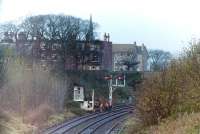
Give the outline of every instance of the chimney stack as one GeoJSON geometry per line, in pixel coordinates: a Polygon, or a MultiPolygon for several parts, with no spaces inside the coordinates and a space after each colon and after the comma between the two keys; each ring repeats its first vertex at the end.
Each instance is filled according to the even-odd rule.
{"type": "Polygon", "coordinates": [[[133,44],[136,46],[137,45],[136,40],[133,44]]]}
{"type": "Polygon", "coordinates": [[[105,32],[104,37],[104,41],[110,42],[108,41],[110,41],[110,37],[109,32],[107,35],[105,32]]]}

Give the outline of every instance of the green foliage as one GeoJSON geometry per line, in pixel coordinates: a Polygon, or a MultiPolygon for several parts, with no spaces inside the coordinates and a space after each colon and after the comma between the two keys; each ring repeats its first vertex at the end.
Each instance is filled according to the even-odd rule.
{"type": "Polygon", "coordinates": [[[66,103],[66,107],[69,108],[76,108],[80,107],[80,103],[79,102],[69,101],[66,103]]]}
{"type": "Polygon", "coordinates": [[[126,72],[113,72],[109,73],[112,74],[114,78],[115,77],[121,75],[125,75],[126,82],[126,86],[129,87],[134,87],[137,83],[141,81],[142,77],[142,74],[139,72],[134,71],[132,72],[128,71],[126,72]]]}
{"type": "Polygon", "coordinates": [[[104,79],[104,76],[108,75],[107,74],[107,72],[105,71],[67,71],[66,74],[71,80],[70,80],[72,84],[72,87],[70,88],[73,88],[73,84],[76,84],[84,86],[86,90],[85,92],[86,94],[91,93],[91,92],[94,88],[95,92],[96,90],[95,95],[97,96],[104,95],[104,96],[108,94],[108,84],[106,80],[104,79]]]}
{"type": "Polygon", "coordinates": [[[126,73],[126,76],[127,80],[126,78],[127,82],[126,80],[128,86],[131,87],[135,87],[135,85],[139,84],[142,78],[142,74],[138,72],[133,72],[131,73],[126,73]]]}
{"type": "Polygon", "coordinates": [[[68,109],[73,113],[77,115],[82,115],[86,113],[84,110],[80,109],[80,103],[79,102],[69,101],[66,103],[66,108],[68,109]]]}
{"type": "Polygon", "coordinates": [[[200,132],[200,124],[197,125],[196,125],[190,130],[189,130],[188,134],[199,134],[200,132]]]}
{"type": "Polygon", "coordinates": [[[114,91],[113,96],[113,97],[119,101],[126,100],[127,100],[130,95],[130,90],[123,88],[118,88],[114,91]]]}
{"type": "Polygon", "coordinates": [[[3,84],[6,78],[5,77],[5,73],[7,69],[6,67],[8,60],[12,57],[13,57],[14,54],[12,49],[5,46],[0,46],[0,87],[4,85],[3,84]]]}
{"type": "MultiPolygon", "coordinates": [[[[72,83],[71,88],[73,88],[73,84],[76,84],[84,86],[86,90],[85,93],[86,94],[90,94],[93,89],[95,90],[95,95],[98,99],[99,96],[107,98],[108,96],[108,81],[104,79],[104,77],[109,75],[112,74],[113,76],[114,77],[119,75],[121,73],[117,72],[99,71],[67,71],[66,74],[70,79],[71,83],[72,83]]],[[[127,87],[125,87],[124,91],[121,92],[124,92],[120,98],[125,98],[126,95],[126,98],[128,93],[130,92],[127,90],[131,88],[129,87],[133,87],[135,83],[141,79],[141,74],[137,72],[124,72],[124,73],[126,76],[127,87]]],[[[72,95],[72,92],[71,93],[72,95]]]]}

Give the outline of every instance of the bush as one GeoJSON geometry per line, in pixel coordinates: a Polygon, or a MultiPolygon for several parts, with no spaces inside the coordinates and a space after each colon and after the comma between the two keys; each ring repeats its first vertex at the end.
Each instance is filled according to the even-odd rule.
{"type": "Polygon", "coordinates": [[[68,101],[65,106],[65,107],[70,109],[71,108],[76,108],[80,107],[80,103],[78,102],[72,101],[68,101]]]}
{"type": "Polygon", "coordinates": [[[80,103],[78,102],[70,101],[69,100],[66,104],[67,111],[69,109],[73,114],[78,115],[82,115],[86,113],[86,111],[85,111],[80,108],[80,103]]]}
{"type": "Polygon", "coordinates": [[[200,49],[200,43],[198,43],[193,45],[183,53],[182,57],[178,59],[172,61],[168,68],[145,80],[140,86],[141,89],[137,98],[137,108],[140,114],[140,118],[143,122],[144,125],[150,125],[157,124],[161,120],[169,116],[187,112],[187,113],[200,111],[200,55],[198,54],[200,49]]]}
{"type": "Polygon", "coordinates": [[[3,121],[8,122],[10,120],[8,115],[4,112],[0,110],[0,121],[3,121]]]}
{"type": "Polygon", "coordinates": [[[8,115],[2,111],[0,109],[0,134],[3,133],[5,133],[6,129],[6,126],[5,128],[4,123],[10,121],[10,119],[8,115]]]}
{"type": "Polygon", "coordinates": [[[48,119],[55,111],[50,105],[46,104],[41,104],[39,107],[34,110],[31,111],[27,113],[25,120],[25,122],[30,123],[32,125],[38,126],[38,127],[45,123],[48,119]]]}
{"type": "Polygon", "coordinates": [[[137,109],[138,109],[141,116],[142,122],[143,120],[144,125],[149,125],[158,123],[161,119],[165,118],[170,115],[175,104],[176,106],[177,102],[177,91],[175,90],[168,90],[172,85],[168,82],[166,82],[167,78],[167,77],[166,73],[163,73],[153,78],[149,79],[142,84],[142,86],[143,90],[140,93],[138,98],[137,109]]]}

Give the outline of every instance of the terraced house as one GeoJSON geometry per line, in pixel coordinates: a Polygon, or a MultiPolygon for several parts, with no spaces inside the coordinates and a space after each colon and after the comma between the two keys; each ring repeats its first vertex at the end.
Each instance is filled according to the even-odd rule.
{"type": "MultiPolygon", "coordinates": [[[[97,70],[130,71],[136,70],[139,71],[147,71],[147,67],[148,53],[146,48],[143,43],[140,47],[136,43],[130,44],[112,44],[109,34],[104,34],[104,40],[94,40],[89,42],[85,41],[77,41],[75,50],[74,54],[66,55],[65,60],[65,70],[97,70]]],[[[6,45],[14,47],[17,55],[31,57],[40,62],[42,66],[49,65],[53,65],[60,61],[62,57],[60,55],[61,49],[61,44],[59,44],[59,41],[51,42],[45,42],[41,40],[37,39],[30,41],[31,40],[26,40],[23,33],[21,33],[17,36],[19,37],[17,41],[12,40],[11,35],[5,34],[5,39],[1,41],[1,45],[6,45]]]]}
{"type": "MultiPolygon", "coordinates": [[[[70,53],[64,56],[65,68],[67,70],[107,70],[111,71],[112,69],[112,42],[109,41],[109,38],[104,38],[104,40],[81,41],[76,41],[74,45],[73,52],[70,53]]],[[[45,41],[41,40],[36,37],[32,40],[27,40],[24,33],[19,33],[18,38],[18,40],[14,40],[12,35],[8,34],[3,35],[5,36],[3,40],[2,39],[0,45],[5,45],[14,48],[16,56],[22,56],[26,57],[31,58],[36,62],[38,62],[43,66],[54,65],[61,61],[63,57],[61,55],[62,51],[62,46],[59,40],[53,41],[45,41]]]]}

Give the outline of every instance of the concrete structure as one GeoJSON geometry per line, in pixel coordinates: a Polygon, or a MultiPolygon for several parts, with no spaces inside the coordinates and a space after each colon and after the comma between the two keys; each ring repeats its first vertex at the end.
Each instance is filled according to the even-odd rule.
{"type": "Polygon", "coordinates": [[[73,96],[74,101],[81,102],[85,101],[84,100],[84,88],[81,86],[74,86],[74,98],[73,96]]]}
{"type": "Polygon", "coordinates": [[[80,103],[80,108],[87,111],[92,111],[94,108],[94,89],[92,92],[92,98],[91,100],[87,100],[85,99],[84,88],[83,86],[76,86],[78,85],[74,86],[74,95],[73,100],[80,103]]]}
{"type": "Polygon", "coordinates": [[[134,71],[132,70],[141,71],[145,71],[147,70],[147,66],[148,62],[147,63],[148,57],[148,53],[146,48],[143,43],[141,46],[137,46],[136,42],[133,44],[113,44],[112,47],[112,52],[113,58],[112,56],[113,66],[113,71],[134,71]]]}

